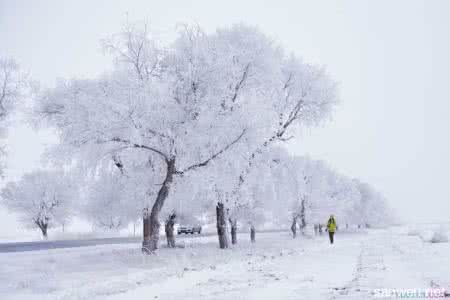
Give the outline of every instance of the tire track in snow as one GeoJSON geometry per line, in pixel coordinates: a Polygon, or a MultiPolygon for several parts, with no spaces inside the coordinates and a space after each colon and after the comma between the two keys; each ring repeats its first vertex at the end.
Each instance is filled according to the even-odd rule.
{"type": "Polygon", "coordinates": [[[341,287],[332,287],[330,300],[347,299],[370,299],[374,298],[374,289],[378,287],[373,285],[377,280],[375,279],[382,277],[382,274],[386,271],[386,267],[383,254],[384,254],[384,247],[378,239],[371,238],[359,245],[361,249],[358,258],[353,277],[347,284],[341,287]]]}
{"type": "MultiPolygon", "coordinates": [[[[446,284],[430,278],[436,278],[437,274],[428,264],[432,255],[430,250],[432,246],[419,243],[412,238],[394,234],[385,230],[375,230],[370,233],[367,241],[361,244],[361,250],[352,280],[345,285],[338,287],[332,288],[330,299],[392,299],[396,297],[395,294],[385,298],[381,297],[380,292],[394,291],[400,293],[396,296],[401,298],[401,294],[413,290],[422,291],[428,288],[436,288],[445,287],[446,284]]],[[[446,264],[443,257],[436,259],[446,264]]]]}

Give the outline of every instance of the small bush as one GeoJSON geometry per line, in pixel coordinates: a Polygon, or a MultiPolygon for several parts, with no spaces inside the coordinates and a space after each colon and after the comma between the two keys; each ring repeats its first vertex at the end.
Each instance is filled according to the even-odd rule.
{"type": "Polygon", "coordinates": [[[437,231],[436,230],[430,240],[431,243],[444,243],[449,242],[449,238],[447,232],[443,229],[445,228],[439,228],[437,231]]]}

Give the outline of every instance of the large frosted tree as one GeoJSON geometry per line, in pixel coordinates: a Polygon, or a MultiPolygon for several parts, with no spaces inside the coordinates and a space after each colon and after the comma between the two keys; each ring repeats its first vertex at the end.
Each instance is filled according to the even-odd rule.
{"type": "MultiPolygon", "coordinates": [[[[113,71],[95,79],[89,80],[72,80],[63,82],[43,95],[39,102],[38,112],[60,131],[61,142],[57,152],[71,158],[77,157],[78,163],[93,168],[100,159],[110,159],[111,153],[119,158],[124,151],[146,152],[149,159],[164,169],[157,180],[148,182],[149,188],[158,185],[157,197],[148,200],[148,207],[144,207],[144,231],[143,250],[152,251],[157,248],[159,235],[159,215],[175,178],[179,176],[185,176],[224,155],[238,143],[260,144],[261,133],[267,131],[271,124],[268,120],[275,116],[274,105],[281,82],[281,74],[284,63],[284,58],[278,47],[271,40],[254,28],[238,25],[208,35],[196,27],[184,27],[174,42],[164,47],[158,44],[145,29],[130,28],[106,41],[105,46],[115,57],[116,64],[113,71]]],[[[122,159],[123,168],[127,169],[127,161],[122,159]]]]}
{"type": "Polygon", "coordinates": [[[38,170],[25,174],[18,182],[8,182],[1,192],[2,203],[10,210],[18,214],[21,221],[26,227],[37,228],[41,231],[44,238],[48,237],[48,229],[54,226],[66,223],[72,215],[71,210],[73,204],[74,198],[77,194],[77,188],[71,179],[61,171],[52,171],[38,170]]]}
{"type": "Polygon", "coordinates": [[[237,155],[234,148],[243,146],[240,155],[246,157],[246,162],[236,180],[236,186],[243,182],[256,155],[274,142],[289,139],[301,125],[315,124],[327,118],[336,100],[335,85],[328,77],[323,68],[307,64],[296,58],[285,54],[280,46],[255,28],[242,25],[237,25],[208,34],[196,26],[182,26],[173,42],[163,44],[152,36],[145,27],[127,26],[124,31],[102,42],[106,50],[113,55],[115,63],[113,70],[97,78],[88,80],[71,80],[63,82],[43,95],[39,101],[38,112],[59,130],[61,141],[57,152],[74,159],[88,169],[94,168],[98,162],[112,155],[120,160],[121,169],[128,169],[128,161],[122,156],[123,152],[145,153],[163,172],[149,178],[148,188],[158,187],[155,197],[150,199],[144,209],[144,230],[143,249],[150,252],[157,248],[159,235],[159,216],[175,180],[218,160],[232,162],[237,155]]]}

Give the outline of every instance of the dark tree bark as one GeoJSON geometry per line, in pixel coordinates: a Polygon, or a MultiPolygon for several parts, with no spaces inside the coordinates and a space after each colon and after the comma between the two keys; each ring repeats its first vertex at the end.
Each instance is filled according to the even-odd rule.
{"type": "Polygon", "coordinates": [[[167,219],[165,225],[165,231],[166,235],[167,243],[168,248],[174,248],[176,247],[175,243],[174,228],[176,216],[176,212],[172,212],[167,219]]]}
{"type": "Polygon", "coordinates": [[[305,213],[306,207],[306,200],[304,197],[301,202],[301,206],[300,219],[301,222],[300,227],[302,234],[304,234],[304,230],[306,227],[306,211],[305,213]]]}
{"type": "Polygon", "coordinates": [[[293,238],[296,238],[297,234],[297,216],[295,216],[294,218],[293,216],[292,222],[291,229],[293,236],[293,238]]]}
{"type": "Polygon", "coordinates": [[[231,240],[233,245],[236,244],[237,244],[237,220],[235,219],[231,219],[231,218],[229,219],[231,230],[231,240]]]}
{"type": "Polygon", "coordinates": [[[143,211],[143,221],[142,219],[143,225],[143,242],[142,251],[145,252],[147,251],[146,245],[148,245],[147,241],[146,243],[146,238],[148,238],[149,240],[150,230],[149,214],[149,210],[148,208],[144,208],[143,211]]]}
{"type": "Polygon", "coordinates": [[[255,228],[252,224],[250,227],[250,238],[252,243],[255,243],[256,239],[255,241],[256,232],[255,228]]]}
{"type": "Polygon", "coordinates": [[[144,233],[142,249],[143,253],[150,253],[154,251],[158,248],[159,236],[160,229],[159,214],[169,193],[170,185],[172,183],[174,174],[176,173],[175,164],[175,158],[166,161],[167,167],[166,176],[164,181],[161,186],[154,204],[149,215],[144,215],[143,223],[144,233]]]}
{"type": "Polygon", "coordinates": [[[227,230],[227,223],[226,212],[224,204],[222,202],[218,202],[216,208],[216,212],[217,230],[219,241],[219,246],[221,249],[225,249],[229,247],[228,243],[227,230]]]}
{"type": "Polygon", "coordinates": [[[37,226],[38,226],[42,233],[44,239],[47,239],[48,237],[47,231],[48,229],[48,224],[45,222],[41,221],[37,221],[35,222],[37,226]]]}
{"type": "Polygon", "coordinates": [[[43,227],[41,227],[42,234],[44,238],[44,239],[48,239],[48,236],[47,231],[48,227],[46,223],[43,227]]]}

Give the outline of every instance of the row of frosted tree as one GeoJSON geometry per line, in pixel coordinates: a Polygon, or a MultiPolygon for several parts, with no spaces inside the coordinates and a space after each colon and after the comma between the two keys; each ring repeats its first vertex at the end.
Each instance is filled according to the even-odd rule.
{"type": "Polygon", "coordinates": [[[175,39],[168,41],[159,40],[143,25],[125,25],[124,31],[102,41],[103,49],[113,57],[113,64],[101,75],[92,79],[60,80],[54,88],[37,90],[25,83],[17,66],[10,61],[1,60],[3,92],[0,96],[0,121],[6,125],[10,111],[23,99],[32,99],[27,117],[34,126],[53,129],[58,136],[58,143],[47,150],[45,168],[24,175],[21,180],[6,184],[1,193],[3,204],[23,217],[23,221],[40,228],[45,237],[49,226],[66,222],[74,215],[87,219],[99,226],[112,229],[120,229],[141,219],[143,228],[143,251],[148,253],[157,250],[163,223],[169,247],[175,247],[174,226],[176,222],[215,221],[221,249],[228,247],[231,233],[231,243],[237,243],[237,228],[249,227],[253,241],[257,229],[265,224],[291,227],[295,236],[297,227],[304,229],[307,225],[323,223],[329,213],[334,213],[342,223],[381,225],[389,221],[390,213],[382,196],[367,184],[337,173],[322,162],[289,154],[283,145],[296,137],[303,127],[317,125],[329,119],[337,101],[336,86],[323,67],[305,63],[294,55],[286,53],[281,46],[254,27],[236,25],[209,33],[196,26],[180,26],[175,39]]]}

